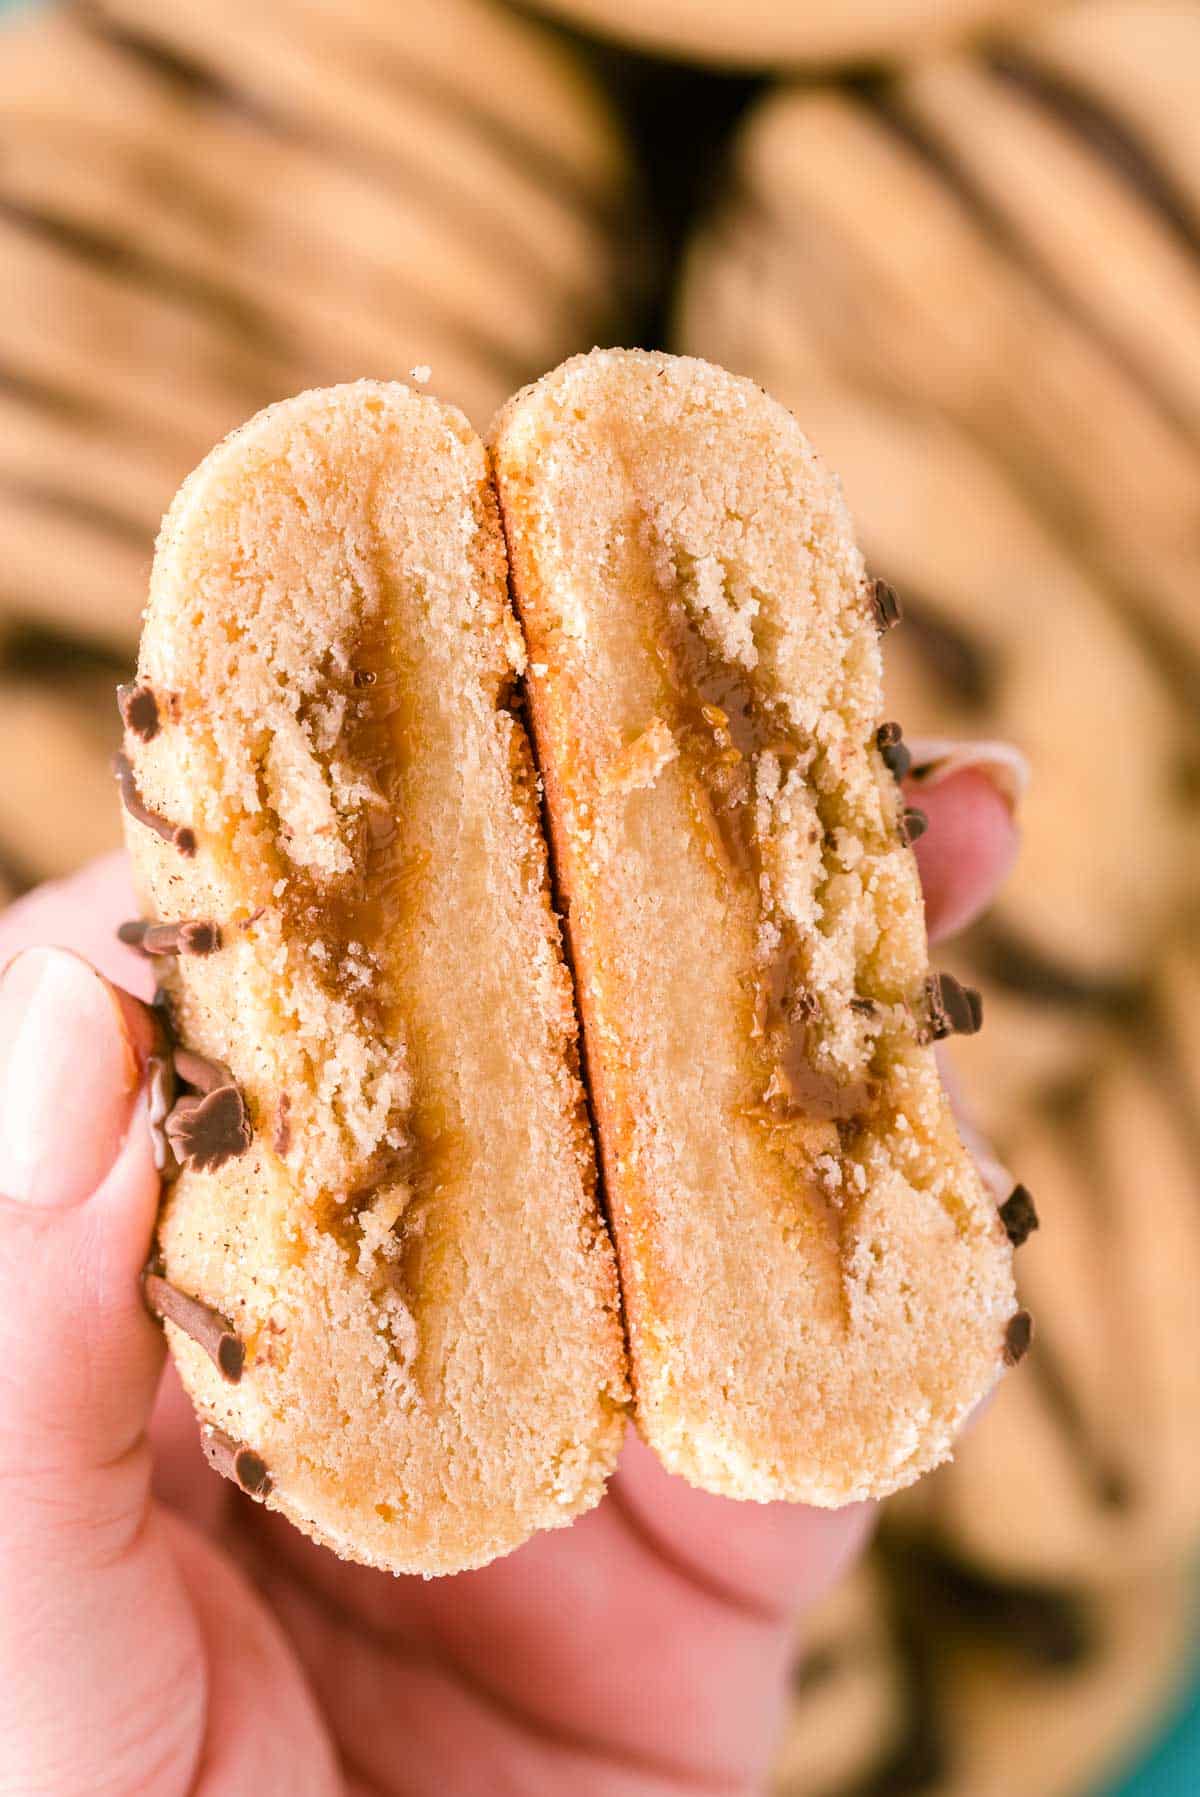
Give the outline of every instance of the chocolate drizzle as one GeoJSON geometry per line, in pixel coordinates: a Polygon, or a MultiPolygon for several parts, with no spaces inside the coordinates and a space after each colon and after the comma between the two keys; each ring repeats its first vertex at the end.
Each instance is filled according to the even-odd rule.
{"type": "Polygon", "coordinates": [[[1184,249],[1194,256],[1200,256],[1200,222],[1184,189],[1141,137],[1103,100],[1059,71],[1031,60],[1025,52],[1008,46],[993,50],[986,60],[992,73],[1038,103],[1114,167],[1138,194],[1155,208],[1184,249]]]}
{"type": "Polygon", "coordinates": [[[1017,1184],[1005,1202],[1000,1206],[999,1215],[1011,1245],[1015,1248],[1022,1246],[1033,1232],[1039,1228],[1039,1219],[1032,1196],[1024,1184],[1017,1184]]]}
{"type": "Polygon", "coordinates": [[[118,706],[125,728],[144,742],[150,742],[158,733],[160,726],[158,704],[153,690],[145,684],[125,684],[117,687],[118,706]]]}
{"type": "Polygon", "coordinates": [[[219,924],[202,919],[170,924],[134,919],[122,923],[117,930],[118,939],[148,956],[192,955],[205,958],[222,947],[222,933],[219,924]]]}
{"type": "Polygon", "coordinates": [[[205,1425],[201,1432],[201,1445],[206,1458],[211,1466],[224,1477],[232,1481],[249,1496],[263,1499],[273,1490],[273,1480],[262,1456],[213,1425],[205,1425]]]}
{"type": "Polygon", "coordinates": [[[148,1307],[156,1317],[173,1323],[201,1347],[229,1383],[236,1384],[241,1380],[245,1355],[244,1346],[228,1319],[212,1307],[180,1290],[154,1270],[148,1269],[143,1275],[143,1290],[148,1307]]]}
{"type": "Polygon", "coordinates": [[[169,842],[184,856],[191,857],[196,853],[196,838],[194,830],[187,826],[177,826],[151,809],[143,799],[132,764],[124,752],[120,750],[114,758],[114,768],[120,787],[122,801],[127,812],[135,820],[151,830],[163,840],[169,842]]]}

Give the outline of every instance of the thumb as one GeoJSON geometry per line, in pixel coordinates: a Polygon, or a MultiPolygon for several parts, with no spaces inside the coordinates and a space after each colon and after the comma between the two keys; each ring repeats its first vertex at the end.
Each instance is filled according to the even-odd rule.
{"type": "Polygon", "coordinates": [[[34,947],[15,957],[0,976],[0,1590],[0,1788],[28,1790],[138,1789],[136,1769],[154,1731],[151,1707],[199,1650],[168,1546],[149,1518],[150,1459],[145,1429],[162,1361],[161,1335],[142,1308],[138,1275],[148,1251],[159,1192],[144,1084],[158,1033],[151,1012],[66,950],[34,947]]]}

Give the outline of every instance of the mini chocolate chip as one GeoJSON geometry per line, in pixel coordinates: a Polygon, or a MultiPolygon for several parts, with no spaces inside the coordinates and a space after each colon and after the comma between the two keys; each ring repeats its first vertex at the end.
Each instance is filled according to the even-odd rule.
{"type": "Polygon", "coordinates": [[[886,721],[879,726],[876,732],[876,744],[881,749],[898,744],[902,738],[902,727],[897,721],[886,721]]]}
{"type": "Polygon", "coordinates": [[[167,1119],[165,1133],[180,1164],[199,1171],[215,1170],[248,1150],[252,1135],[243,1097],[236,1087],[228,1084],[202,1097],[190,1096],[179,1099],[167,1119]]]}
{"type": "Polygon", "coordinates": [[[244,1492],[253,1497],[266,1497],[273,1488],[273,1481],[263,1457],[254,1450],[238,1442],[224,1431],[212,1425],[206,1425],[201,1431],[201,1445],[206,1458],[217,1472],[236,1483],[244,1492]]]}
{"type": "Polygon", "coordinates": [[[903,615],[903,608],[898,594],[893,586],[881,578],[873,580],[871,597],[878,631],[882,634],[893,628],[901,622],[903,615]]]}
{"type": "Polygon", "coordinates": [[[943,972],[929,977],[926,990],[929,1019],[929,1031],[932,1039],[939,1040],[954,1034],[970,1035],[978,1032],[982,1025],[982,996],[976,989],[963,986],[952,974],[943,972]]]}
{"type": "Polygon", "coordinates": [[[900,830],[902,841],[907,845],[911,845],[925,833],[928,827],[928,818],[923,811],[915,807],[906,807],[902,814],[900,830]]]}
{"type": "Polygon", "coordinates": [[[190,857],[196,853],[196,834],[189,826],[176,826],[150,808],[141,794],[132,764],[122,750],[114,757],[114,767],[120,787],[122,801],[126,810],[134,820],[153,830],[160,838],[171,843],[184,855],[190,857]]]}
{"type": "Polygon", "coordinates": [[[1014,1367],[1024,1358],[1030,1347],[1033,1337],[1033,1318],[1027,1310],[1021,1309],[1013,1315],[1006,1326],[1002,1356],[1005,1366],[1014,1367]]]}
{"type": "Polygon", "coordinates": [[[160,725],[158,706],[154,692],[149,686],[142,684],[127,684],[118,686],[117,691],[118,704],[123,723],[128,730],[144,742],[149,742],[157,735],[160,725]]]}
{"type": "Polygon", "coordinates": [[[909,772],[912,762],[911,752],[903,742],[881,748],[881,759],[897,781],[902,781],[909,772]]]}
{"type": "Polygon", "coordinates": [[[143,1273],[143,1289],[148,1307],[158,1317],[174,1323],[204,1350],[230,1383],[239,1383],[244,1365],[244,1347],[228,1319],[212,1307],[180,1290],[153,1269],[143,1273]]]}
{"type": "Polygon", "coordinates": [[[141,920],[131,920],[119,926],[117,933],[120,940],[149,956],[192,955],[204,957],[216,952],[222,945],[222,933],[219,924],[205,920],[195,920],[176,923],[153,923],[141,920]]]}
{"type": "Polygon", "coordinates": [[[1014,1248],[1020,1247],[1039,1226],[1039,1219],[1032,1196],[1024,1185],[1018,1183],[1013,1189],[1007,1200],[1000,1206],[999,1215],[1009,1240],[1014,1248]]]}

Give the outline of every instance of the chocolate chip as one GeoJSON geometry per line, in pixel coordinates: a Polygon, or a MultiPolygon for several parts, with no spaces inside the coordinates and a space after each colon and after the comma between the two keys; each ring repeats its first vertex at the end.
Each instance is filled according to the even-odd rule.
{"type": "Polygon", "coordinates": [[[1010,1319],[1006,1327],[1002,1355],[1004,1364],[1010,1367],[1016,1366],[1024,1357],[1029,1350],[1033,1337],[1033,1318],[1027,1310],[1019,1310],[1010,1319]]]}
{"type": "Polygon", "coordinates": [[[903,608],[898,594],[891,584],[880,578],[873,580],[871,596],[877,628],[881,634],[890,630],[901,622],[903,615],[903,608]]]}
{"type": "Polygon", "coordinates": [[[253,1497],[264,1498],[273,1489],[273,1481],[263,1458],[256,1451],[238,1442],[222,1430],[212,1425],[206,1425],[201,1431],[201,1445],[208,1463],[220,1474],[236,1483],[242,1491],[253,1497]]]}
{"type": "Polygon", "coordinates": [[[854,997],[849,1000],[850,1009],[860,1014],[869,1016],[875,1014],[877,1009],[876,1001],[863,997],[854,997]]]}
{"type": "Polygon", "coordinates": [[[903,742],[901,725],[895,722],[886,722],[877,729],[875,741],[885,764],[897,780],[902,780],[907,774],[912,764],[911,752],[903,742]]]}
{"type": "Polygon", "coordinates": [[[378,677],[376,673],[365,670],[355,670],[352,677],[354,687],[360,689],[372,687],[377,683],[378,677]]]}
{"type": "Polygon", "coordinates": [[[953,1034],[970,1035],[977,1033],[982,1024],[982,996],[976,989],[963,986],[952,974],[942,973],[930,976],[926,987],[930,1038],[938,1041],[953,1034]]]}
{"type": "Polygon", "coordinates": [[[290,1097],[285,1091],[280,1097],[278,1103],[276,1121],[272,1144],[275,1152],[282,1157],[287,1154],[291,1144],[290,1097]]]}
{"type": "Polygon", "coordinates": [[[181,954],[205,957],[217,951],[222,945],[222,933],[219,924],[202,919],[172,924],[131,920],[120,925],[116,934],[121,941],[140,950],[143,954],[165,956],[181,954]]]}
{"type": "Polygon", "coordinates": [[[171,843],[184,855],[190,857],[196,853],[196,834],[190,827],[174,825],[150,808],[142,797],[132,765],[127,755],[122,751],[114,757],[114,767],[121,790],[121,798],[127,812],[135,820],[154,831],[160,838],[171,843]]]}
{"type": "Polygon", "coordinates": [[[917,807],[906,807],[902,814],[900,827],[901,839],[907,845],[911,845],[925,833],[928,827],[928,816],[917,807]]]}
{"type": "Polygon", "coordinates": [[[244,1346],[228,1319],[212,1307],[180,1290],[153,1269],[143,1273],[143,1290],[147,1304],[155,1316],[173,1323],[201,1347],[230,1383],[239,1383],[244,1365],[244,1346]]]}
{"type": "Polygon", "coordinates": [[[1009,1240],[1014,1248],[1020,1247],[1039,1226],[1039,1219],[1032,1196],[1024,1184],[1017,1184],[1005,1202],[1000,1206],[999,1215],[1009,1240]]]}
{"type": "Polygon", "coordinates": [[[166,1135],[176,1156],[183,1165],[198,1171],[213,1171],[245,1152],[250,1146],[252,1134],[242,1095],[234,1085],[225,1085],[203,1096],[188,1096],[179,1100],[167,1118],[166,1135]]]}
{"type": "Polygon", "coordinates": [[[125,727],[144,742],[149,742],[157,735],[160,725],[158,706],[155,694],[149,686],[142,684],[118,685],[117,692],[119,710],[125,727]]]}

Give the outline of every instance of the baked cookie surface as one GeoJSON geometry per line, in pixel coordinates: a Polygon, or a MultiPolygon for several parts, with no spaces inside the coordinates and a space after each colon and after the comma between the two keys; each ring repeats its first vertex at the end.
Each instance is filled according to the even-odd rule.
{"type": "Polygon", "coordinates": [[[493,428],[493,457],[517,603],[528,639],[530,704],[572,954],[604,1174],[618,1249],[640,1427],[669,1467],[725,1495],[834,1504],[896,1488],[944,1457],[961,1421],[1027,1341],[1028,1317],[1014,1315],[1010,1248],[990,1197],[959,1140],[932,1061],[932,1037],[978,1024],[969,994],[930,975],[911,836],[918,826],[885,759],[878,634],[889,596],[868,583],[836,488],[787,413],[749,383],[689,358],[600,350],[568,363],[511,402],[493,428]]]}
{"type": "Polygon", "coordinates": [[[165,1120],[181,1168],[159,1219],[162,1288],[151,1289],[214,1458],[242,1484],[341,1554],[394,1570],[444,1572],[482,1563],[598,1501],[623,1435],[624,1371],[611,1247],[597,1213],[570,990],[551,910],[528,744],[510,701],[523,650],[507,601],[503,548],[483,449],[461,414],[400,386],[361,382],[273,406],[217,448],[181,489],[160,536],[135,688],[124,690],[126,831],[147,918],[169,929],[139,938],[164,972],[178,1078],[191,1089],[165,1120]]]}
{"type": "Polygon", "coordinates": [[[539,7],[596,32],[655,51],[733,67],[784,66],[802,64],[873,63],[919,52],[935,45],[996,28],[1055,4],[1057,0],[843,0],[828,6],[782,4],[774,0],[596,0],[537,0],[539,7]]]}

